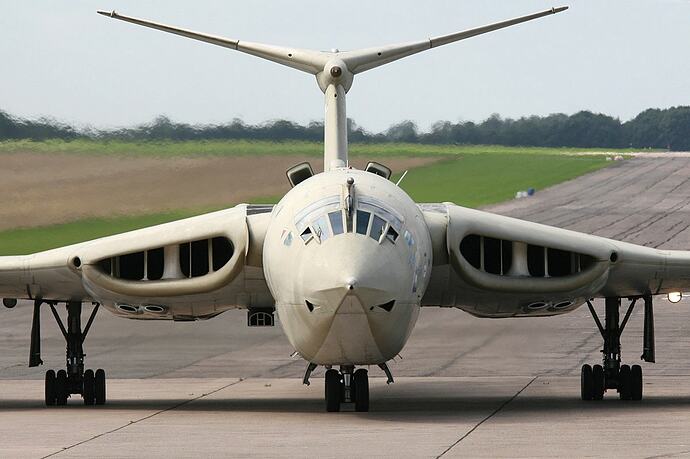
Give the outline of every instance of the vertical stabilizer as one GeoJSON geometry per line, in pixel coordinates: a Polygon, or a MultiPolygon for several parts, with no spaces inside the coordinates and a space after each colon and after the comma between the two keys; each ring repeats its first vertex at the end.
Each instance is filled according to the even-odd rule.
{"type": "Polygon", "coordinates": [[[348,166],[347,114],[346,113],[346,96],[345,91],[342,85],[331,84],[327,88],[325,95],[324,153],[324,169],[327,170],[348,166]]]}

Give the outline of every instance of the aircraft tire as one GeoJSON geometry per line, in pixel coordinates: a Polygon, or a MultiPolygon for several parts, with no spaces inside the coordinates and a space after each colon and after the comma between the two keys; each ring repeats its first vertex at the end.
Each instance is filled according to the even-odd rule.
{"type": "Polygon", "coordinates": [[[581,399],[585,401],[593,400],[594,394],[594,385],[592,369],[591,365],[587,364],[583,364],[581,371],[581,399]]]}
{"type": "Polygon", "coordinates": [[[605,390],[605,376],[603,368],[601,365],[593,365],[593,400],[602,400],[605,390]]]}
{"type": "Polygon", "coordinates": [[[637,401],[642,400],[643,394],[643,380],[642,369],[640,365],[633,365],[631,368],[631,375],[630,379],[631,383],[630,388],[630,392],[631,400],[635,400],[637,401]]]}
{"type": "Polygon", "coordinates": [[[354,397],[355,407],[355,411],[360,412],[369,412],[369,392],[368,373],[366,369],[359,369],[354,372],[353,379],[353,386],[355,398],[354,397]]]}
{"type": "Polygon", "coordinates": [[[56,397],[56,405],[66,405],[69,394],[68,393],[68,383],[67,374],[65,370],[58,370],[56,377],[55,389],[56,397]]]}
{"type": "Polygon", "coordinates": [[[104,369],[99,369],[95,371],[94,381],[94,385],[95,405],[102,405],[106,403],[106,377],[104,369]]]}
{"type": "Polygon", "coordinates": [[[618,392],[621,400],[631,400],[631,370],[629,365],[621,365],[618,378],[619,382],[618,392]]]}
{"type": "Polygon", "coordinates": [[[46,372],[45,377],[45,402],[46,406],[54,406],[56,403],[56,374],[54,370],[51,369],[46,372]]]}
{"type": "Polygon", "coordinates": [[[342,383],[340,377],[340,373],[336,370],[330,369],[326,371],[325,378],[325,394],[326,408],[327,412],[336,412],[340,410],[342,391],[342,383]]]}
{"type": "Polygon", "coordinates": [[[95,405],[95,378],[93,370],[89,369],[84,372],[83,381],[83,388],[82,392],[83,400],[85,405],[95,405]]]}

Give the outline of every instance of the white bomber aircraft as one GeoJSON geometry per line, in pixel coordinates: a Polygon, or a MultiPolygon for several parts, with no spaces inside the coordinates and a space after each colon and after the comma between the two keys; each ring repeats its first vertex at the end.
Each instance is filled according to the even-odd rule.
{"type": "Polygon", "coordinates": [[[394,381],[386,363],[400,353],[414,327],[421,307],[454,307],[485,318],[540,317],[569,313],[586,302],[603,337],[603,365],[582,366],[581,397],[586,400],[600,400],[608,389],[616,389],[622,399],[642,399],[642,372],[639,365],[621,365],[620,336],[637,300],[645,301],[643,361],[654,362],[653,294],[675,294],[690,287],[690,252],[658,250],[460,207],[451,203],[417,204],[390,179],[390,169],[372,162],[362,172],[348,165],[346,96],[355,75],[419,52],[566,10],[562,7],[461,32],[420,41],[345,52],[322,52],[232,40],[108,12],[99,14],[254,55],[314,75],[325,96],[325,136],[324,173],[314,174],[310,164],[299,164],[286,172],[293,187],[276,205],[244,205],[196,217],[30,255],[0,257],[0,293],[6,307],[15,307],[18,298],[35,301],[29,366],[40,365],[40,311],[43,304],[51,309],[67,342],[67,368],[45,373],[45,404],[62,406],[72,394],[80,394],[86,404],[103,404],[106,400],[105,371],[85,370],[83,343],[100,305],[124,318],[151,320],[206,320],[232,308],[247,308],[249,326],[273,325],[275,313],[296,353],[307,362],[304,384],[318,365],[325,366],[325,402],[327,411],[338,411],[342,403],[353,403],[357,412],[369,410],[368,372],[363,366],[377,365],[394,381]],[[605,298],[605,319],[603,325],[590,301],[594,298],[605,298]],[[85,328],[81,326],[82,303],[95,303],[85,328]],[[68,325],[64,325],[55,306],[66,304],[68,325]],[[619,315],[623,298],[630,302],[622,322],[619,315]]]}

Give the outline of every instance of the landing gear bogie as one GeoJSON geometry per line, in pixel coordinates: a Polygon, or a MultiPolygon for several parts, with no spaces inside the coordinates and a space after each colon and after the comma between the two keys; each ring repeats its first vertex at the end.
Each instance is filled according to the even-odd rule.
{"type": "MultiPolygon", "coordinates": [[[[83,348],[83,344],[100,305],[95,304],[84,330],[82,332],[81,318],[82,306],[81,302],[67,302],[67,328],[62,321],[55,307],[56,303],[48,302],[51,310],[66,342],[66,369],[55,370],[47,370],[45,377],[45,406],[64,405],[72,395],[81,395],[85,405],[103,405],[106,401],[106,378],[104,370],[100,369],[96,370],[84,369],[85,354],[83,348]]],[[[30,366],[35,366],[41,364],[40,353],[40,307],[43,302],[37,300],[34,310],[34,323],[32,329],[32,342],[30,356],[30,366]]]]}
{"type": "Polygon", "coordinates": [[[60,370],[56,373],[53,369],[46,371],[45,380],[45,406],[66,405],[69,398],[73,395],[81,395],[85,405],[103,405],[106,401],[106,379],[104,370],[100,369],[95,371],[90,369],[86,370],[80,380],[75,376],[70,376],[66,370],[60,370]]]}
{"type": "MultiPolygon", "coordinates": [[[[602,352],[603,356],[603,365],[583,365],[581,372],[581,400],[601,400],[608,389],[616,389],[621,400],[642,400],[643,379],[641,365],[633,365],[621,364],[621,347],[620,338],[635,305],[635,299],[632,300],[623,320],[619,323],[620,298],[606,298],[606,312],[604,326],[600,321],[592,304],[588,300],[587,304],[601,334],[604,341],[602,352]]],[[[653,362],[653,339],[646,332],[643,359],[653,362]]],[[[647,322],[651,313],[651,298],[645,298],[645,329],[649,328],[647,322]]]]}

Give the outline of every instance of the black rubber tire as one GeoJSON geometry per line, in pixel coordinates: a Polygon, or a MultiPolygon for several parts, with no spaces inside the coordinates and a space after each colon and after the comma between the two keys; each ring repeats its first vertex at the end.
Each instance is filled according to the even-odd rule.
{"type": "Polygon", "coordinates": [[[629,365],[621,365],[619,372],[618,378],[618,382],[619,386],[618,388],[619,396],[621,400],[631,400],[631,370],[629,365]]]}
{"type": "Polygon", "coordinates": [[[46,372],[45,377],[45,402],[46,406],[54,406],[56,403],[56,374],[54,370],[51,369],[46,372]]]}
{"type": "Polygon", "coordinates": [[[593,400],[594,394],[594,385],[592,367],[588,364],[584,364],[581,369],[581,399],[585,401],[593,400]]]}
{"type": "Polygon", "coordinates": [[[95,373],[94,381],[94,385],[95,405],[104,405],[106,402],[106,375],[104,369],[98,369],[95,373]]]}
{"type": "Polygon", "coordinates": [[[56,395],[56,405],[66,405],[69,394],[68,393],[68,383],[66,370],[58,370],[56,377],[55,391],[56,395]]]}
{"type": "Polygon", "coordinates": [[[635,400],[637,401],[642,400],[643,396],[643,378],[642,369],[640,365],[633,365],[631,368],[631,391],[630,389],[631,400],[635,400]]]}
{"type": "Polygon", "coordinates": [[[601,365],[593,365],[593,400],[602,400],[605,390],[605,376],[603,368],[601,365]]]}
{"type": "Polygon", "coordinates": [[[355,407],[355,411],[360,412],[369,412],[369,392],[368,373],[366,369],[359,369],[354,372],[353,379],[353,386],[355,407]]]}
{"type": "Polygon", "coordinates": [[[342,385],[340,373],[336,370],[330,369],[325,372],[325,390],[326,412],[338,412],[340,408],[342,392],[342,385]]]}
{"type": "Polygon", "coordinates": [[[89,369],[84,372],[82,394],[85,405],[95,405],[95,376],[93,370],[89,369]]]}

